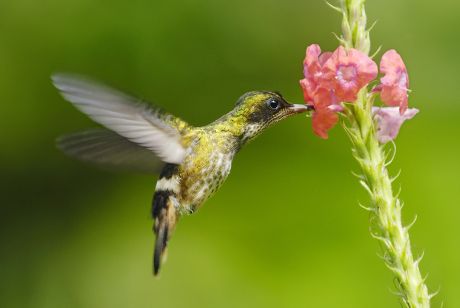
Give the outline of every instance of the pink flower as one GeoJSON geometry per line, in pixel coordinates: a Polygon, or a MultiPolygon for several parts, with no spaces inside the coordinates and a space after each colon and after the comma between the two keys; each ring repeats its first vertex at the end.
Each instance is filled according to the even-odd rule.
{"type": "Polygon", "coordinates": [[[323,81],[322,77],[323,73],[323,65],[333,53],[327,52],[322,54],[319,45],[313,44],[308,47],[306,51],[306,56],[304,62],[304,79],[300,80],[300,84],[302,88],[305,102],[313,104],[315,107],[312,120],[313,131],[322,138],[327,139],[328,137],[327,131],[335,126],[338,121],[338,117],[335,112],[341,107],[338,103],[334,91],[326,89],[322,85],[323,81]],[[335,108],[330,106],[338,106],[335,108]]]}
{"type": "Polygon", "coordinates": [[[336,104],[330,102],[333,100],[331,91],[324,88],[319,88],[315,93],[315,110],[312,117],[312,125],[314,133],[318,136],[324,139],[328,139],[328,131],[334,127],[337,123],[339,119],[337,113],[343,110],[343,106],[336,104]]]}
{"type": "Polygon", "coordinates": [[[333,53],[328,52],[321,54],[321,50],[318,44],[314,44],[307,47],[306,54],[304,61],[304,79],[300,80],[300,83],[303,90],[304,98],[305,102],[314,103],[315,99],[314,100],[315,93],[321,86],[322,78],[321,80],[322,72],[322,68],[324,64],[327,60],[333,53]]]}
{"type": "Polygon", "coordinates": [[[409,80],[406,67],[400,55],[394,50],[388,50],[382,57],[380,65],[380,70],[385,75],[381,79],[381,84],[374,89],[374,91],[379,91],[382,101],[389,106],[399,106],[400,113],[403,114],[408,107],[408,94],[409,80]]]}
{"type": "Polygon", "coordinates": [[[355,49],[349,49],[347,52],[344,47],[339,46],[323,65],[322,83],[325,87],[334,91],[339,101],[344,102],[352,102],[356,100],[358,92],[371,81],[376,78],[378,71],[377,64],[365,54],[355,49]]]}
{"type": "Polygon", "coordinates": [[[314,132],[322,138],[326,139],[328,136],[327,132],[337,124],[339,115],[335,114],[343,110],[341,103],[345,101],[352,101],[356,100],[358,91],[377,76],[377,66],[369,57],[355,49],[351,49],[347,52],[343,47],[339,47],[334,53],[329,52],[321,53],[320,45],[314,44],[307,47],[304,63],[304,79],[300,80],[300,84],[302,88],[305,102],[313,104],[315,108],[312,124],[314,132]]]}
{"type": "Polygon", "coordinates": [[[400,128],[405,121],[413,118],[419,111],[418,109],[414,108],[407,109],[403,114],[400,113],[400,109],[397,107],[373,107],[372,110],[374,116],[377,122],[377,136],[380,143],[386,143],[396,138],[399,132],[400,128]]]}

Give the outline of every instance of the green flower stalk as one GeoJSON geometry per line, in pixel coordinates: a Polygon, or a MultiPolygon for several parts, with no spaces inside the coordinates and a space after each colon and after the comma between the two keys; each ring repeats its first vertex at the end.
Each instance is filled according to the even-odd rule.
{"type": "MultiPolygon", "coordinates": [[[[355,103],[347,105],[346,111],[348,123],[344,123],[344,127],[352,143],[353,155],[358,162],[362,172],[360,182],[370,195],[371,201],[371,207],[367,208],[373,215],[371,232],[372,236],[381,242],[384,253],[383,258],[388,268],[395,274],[401,297],[407,307],[430,307],[430,296],[419,268],[421,257],[415,260],[411,248],[409,232],[410,226],[404,226],[401,217],[402,204],[392,189],[393,179],[389,175],[387,168],[389,158],[385,155],[384,146],[379,143],[376,125],[372,111],[374,95],[368,93],[368,89],[362,88],[355,103]]],[[[368,55],[370,48],[369,31],[366,27],[366,16],[364,6],[364,0],[342,0],[341,10],[343,14],[341,43],[347,48],[355,48],[368,55]]]]}
{"type": "Polygon", "coordinates": [[[403,226],[401,216],[402,204],[392,189],[392,180],[387,172],[388,157],[384,154],[384,150],[377,140],[376,130],[370,109],[371,103],[367,90],[362,90],[355,104],[347,107],[349,124],[343,125],[353,145],[353,155],[360,165],[362,172],[360,182],[369,194],[371,198],[371,207],[364,207],[373,214],[371,235],[382,243],[384,253],[383,258],[388,268],[395,274],[400,291],[399,293],[407,307],[430,307],[430,295],[418,267],[421,257],[415,260],[411,249],[409,233],[410,226],[403,226]]]}
{"type": "Polygon", "coordinates": [[[429,307],[431,297],[418,267],[421,258],[415,259],[411,250],[409,232],[410,226],[404,226],[401,217],[402,204],[392,189],[392,182],[398,177],[390,178],[387,167],[395,156],[389,158],[385,150],[385,144],[395,139],[403,122],[414,117],[419,110],[408,107],[409,80],[407,70],[401,57],[395,50],[389,50],[383,54],[380,64],[380,72],[384,75],[378,84],[370,90],[369,84],[377,79],[379,68],[369,55],[371,44],[364,4],[365,0],[341,0],[341,7],[329,6],[342,14],[342,35],[338,38],[341,44],[334,52],[321,52],[320,46],[315,44],[308,46],[304,63],[304,78],[300,82],[304,96],[304,100],[314,108],[312,123],[314,133],[322,138],[327,139],[329,130],[338,123],[340,114],[344,116],[343,126],[351,141],[353,154],[361,169],[360,182],[370,195],[372,206],[364,207],[372,213],[371,226],[371,235],[380,241],[384,252],[383,258],[388,268],[395,274],[400,296],[407,307],[429,307]],[[378,95],[386,107],[376,107],[373,102],[378,95]]]}
{"type": "MultiPolygon", "coordinates": [[[[385,154],[383,147],[378,141],[375,122],[372,113],[373,97],[364,87],[359,94],[357,101],[347,107],[349,123],[344,125],[353,146],[353,155],[361,166],[362,174],[360,181],[371,197],[371,205],[369,209],[375,218],[371,220],[375,224],[371,231],[372,236],[381,242],[384,252],[383,258],[387,266],[396,276],[400,294],[405,304],[409,307],[430,307],[430,294],[418,267],[421,257],[416,260],[412,254],[409,233],[410,226],[404,226],[401,219],[402,204],[398,198],[393,192],[391,179],[388,173],[387,166],[388,158],[385,154]]],[[[342,10],[343,14],[342,27],[343,34],[342,41],[345,47],[358,49],[367,54],[369,53],[370,45],[369,32],[366,28],[366,15],[364,7],[364,0],[342,0],[342,10]]]]}

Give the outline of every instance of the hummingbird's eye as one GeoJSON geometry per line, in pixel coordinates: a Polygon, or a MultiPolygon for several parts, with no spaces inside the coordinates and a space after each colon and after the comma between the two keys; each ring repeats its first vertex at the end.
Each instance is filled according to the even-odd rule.
{"type": "Polygon", "coordinates": [[[271,99],[267,101],[267,105],[270,109],[275,110],[279,109],[280,105],[280,104],[277,100],[273,99],[271,99]]]}

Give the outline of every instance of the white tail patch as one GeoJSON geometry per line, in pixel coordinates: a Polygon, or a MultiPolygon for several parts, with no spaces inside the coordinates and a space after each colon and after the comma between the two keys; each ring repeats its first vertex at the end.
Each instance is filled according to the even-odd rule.
{"type": "Polygon", "coordinates": [[[157,192],[158,190],[167,191],[171,191],[177,194],[178,194],[180,190],[180,186],[177,175],[172,177],[168,179],[164,178],[162,178],[157,181],[156,188],[157,192]]]}

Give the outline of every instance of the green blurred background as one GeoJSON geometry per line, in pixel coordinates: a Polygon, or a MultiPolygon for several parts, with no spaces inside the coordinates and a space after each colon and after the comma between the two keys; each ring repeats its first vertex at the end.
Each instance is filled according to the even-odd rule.
{"type": "MultiPolygon", "coordinates": [[[[0,1],[0,148],[1,196],[0,307],[398,307],[391,275],[377,255],[379,245],[368,233],[369,216],[357,203],[368,199],[350,171],[358,169],[351,157],[350,146],[341,128],[335,128],[327,142],[312,135],[309,120],[299,115],[271,129],[236,156],[231,176],[218,194],[195,215],[182,219],[170,244],[169,257],[158,280],[150,275],[153,240],[149,210],[155,182],[154,177],[105,172],[67,158],[55,149],[54,140],[58,135],[96,126],[64,100],[50,84],[49,74],[56,71],[76,72],[101,79],[158,104],[196,125],[204,125],[228,111],[243,92],[255,89],[277,89],[293,102],[303,99],[298,85],[306,45],[316,41],[325,49],[334,49],[337,44],[331,32],[340,32],[340,17],[320,0],[286,1],[263,0],[205,1],[21,0],[0,1]]],[[[405,222],[410,222],[417,213],[419,218],[411,233],[415,252],[426,252],[420,269],[429,275],[428,284],[432,291],[441,290],[433,306],[460,307],[460,216],[459,172],[460,144],[458,140],[460,109],[458,94],[460,2],[451,0],[428,1],[368,0],[368,18],[379,21],[372,34],[373,45],[396,49],[404,56],[411,78],[411,105],[422,109],[419,115],[404,127],[398,139],[398,155],[390,170],[395,173],[400,169],[405,222]]]]}

